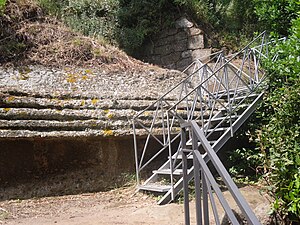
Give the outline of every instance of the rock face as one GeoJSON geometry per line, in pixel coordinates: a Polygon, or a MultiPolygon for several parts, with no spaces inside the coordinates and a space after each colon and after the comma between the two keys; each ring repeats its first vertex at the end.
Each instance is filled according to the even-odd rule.
{"type": "Polygon", "coordinates": [[[0,188],[7,181],[37,177],[70,169],[94,168],[95,180],[104,179],[100,186],[94,187],[90,186],[82,187],[82,191],[92,191],[101,189],[101,185],[106,186],[110,179],[125,172],[134,171],[134,156],[131,118],[149,105],[172,86],[182,80],[186,75],[177,71],[165,70],[148,65],[136,70],[112,71],[101,69],[76,69],[68,68],[60,69],[35,66],[24,68],[0,68],[0,184],[0,188]]]}
{"type": "Polygon", "coordinates": [[[211,50],[206,48],[205,49],[204,36],[203,32],[195,24],[190,22],[187,18],[183,17],[175,22],[175,28],[170,29],[162,31],[160,35],[156,38],[150,42],[146,43],[144,47],[140,57],[144,60],[148,62],[163,66],[170,69],[174,69],[183,70],[191,63],[195,60],[208,55],[211,54],[211,50]]]}
{"type": "Polygon", "coordinates": [[[75,70],[67,69],[63,70],[38,67],[31,67],[25,72],[15,69],[1,69],[0,76],[0,138],[13,137],[67,137],[90,136],[110,136],[129,135],[132,133],[131,124],[131,120],[136,113],[149,105],[172,86],[179,82],[185,75],[179,72],[163,70],[155,67],[152,69],[136,72],[125,71],[121,73],[112,73],[103,71],[79,69],[75,70]]]}

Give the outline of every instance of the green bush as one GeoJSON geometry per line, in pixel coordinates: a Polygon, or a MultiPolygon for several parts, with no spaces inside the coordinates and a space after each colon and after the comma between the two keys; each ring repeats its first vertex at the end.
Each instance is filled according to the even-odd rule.
{"type": "Polygon", "coordinates": [[[243,30],[248,30],[254,26],[256,19],[254,12],[254,7],[253,0],[246,0],[242,1],[236,0],[174,0],[177,4],[182,6],[186,8],[195,18],[199,22],[207,24],[218,31],[223,30],[221,31],[228,30],[231,32],[237,32],[243,30]]]}
{"type": "Polygon", "coordinates": [[[3,14],[5,8],[6,0],[0,0],[0,15],[3,14]]]}
{"type": "Polygon", "coordinates": [[[270,119],[269,123],[262,129],[262,135],[261,144],[268,150],[269,166],[269,171],[267,177],[271,185],[273,194],[275,198],[274,209],[283,216],[287,214],[290,219],[300,221],[300,170],[300,158],[299,154],[300,150],[300,99],[299,95],[300,91],[300,79],[298,78],[293,85],[280,88],[274,91],[269,97],[268,102],[271,106],[274,112],[270,119]]]}
{"type": "Polygon", "coordinates": [[[60,17],[61,15],[62,9],[64,5],[68,1],[64,0],[37,0],[37,1],[42,8],[46,10],[47,13],[53,16],[55,16],[60,17]]]}
{"type": "Polygon", "coordinates": [[[258,17],[260,22],[260,26],[264,29],[284,35],[288,35],[288,30],[292,25],[291,21],[297,17],[297,13],[300,9],[299,0],[275,0],[269,1],[253,0],[255,5],[255,11],[258,17]]]}
{"type": "Polygon", "coordinates": [[[104,38],[112,43],[116,43],[116,36],[118,24],[118,18],[117,14],[119,9],[119,0],[77,0],[73,1],[69,0],[38,0],[40,6],[46,10],[49,14],[54,15],[61,19],[69,26],[73,29],[82,33],[85,35],[104,38]]]}
{"type": "Polygon", "coordinates": [[[210,27],[211,32],[216,30],[224,32],[219,36],[224,37],[220,43],[222,45],[229,42],[234,46],[238,45],[235,42],[239,43],[241,38],[235,37],[245,37],[244,32],[251,33],[253,29],[255,21],[252,0],[241,1],[235,0],[142,0],[76,0],[72,1],[70,0],[37,0],[40,4],[49,14],[57,16],[72,28],[86,35],[102,37],[114,44],[118,43],[126,52],[132,55],[136,55],[145,40],[149,39],[163,29],[172,27],[174,21],[187,12],[196,22],[204,27],[210,27]]]}
{"type": "Polygon", "coordinates": [[[138,1],[134,0],[120,0],[120,5],[118,15],[120,29],[119,33],[118,40],[122,48],[124,48],[129,54],[135,55],[135,53],[143,43],[146,39],[156,34],[160,31],[167,27],[171,27],[173,22],[178,15],[178,11],[175,5],[172,0],[142,0],[138,1]]]}
{"type": "Polygon", "coordinates": [[[117,18],[118,4],[118,0],[77,0],[75,1],[69,1],[68,5],[64,7],[62,16],[64,21],[72,28],[76,30],[81,32],[86,35],[99,37],[103,37],[112,42],[115,38],[115,31],[118,23],[117,18]]]}
{"type": "Polygon", "coordinates": [[[274,197],[274,210],[286,221],[294,221],[300,223],[300,127],[300,75],[300,18],[291,22],[292,25],[290,38],[283,42],[279,42],[271,51],[271,55],[278,54],[278,58],[275,64],[270,61],[265,62],[265,67],[270,75],[269,80],[269,92],[266,100],[263,114],[266,118],[266,124],[262,127],[260,140],[260,146],[267,151],[266,158],[268,162],[268,172],[265,176],[270,183],[272,194],[274,197]]]}

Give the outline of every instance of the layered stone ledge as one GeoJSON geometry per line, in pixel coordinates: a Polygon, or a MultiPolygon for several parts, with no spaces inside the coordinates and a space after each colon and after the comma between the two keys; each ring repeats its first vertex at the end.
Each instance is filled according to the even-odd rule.
{"type": "MultiPolygon", "coordinates": [[[[43,137],[52,137],[125,136],[132,135],[132,125],[131,121],[134,116],[149,105],[172,86],[181,81],[186,75],[176,71],[165,70],[155,67],[150,67],[141,71],[123,71],[119,73],[113,73],[99,70],[81,69],[73,70],[69,68],[65,69],[58,69],[38,67],[27,67],[24,73],[24,69],[0,69],[0,138],[43,137]]],[[[146,123],[150,123],[150,118],[144,118],[146,123]]],[[[177,96],[171,97],[170,101],[175,100],[177,96]]]]}
{"type": "MultiPolygon", "coordinates": [[[[103,69],[65,68],[61,69],[32,66],[24,68],[0,68],[0,199],[19,198],[60,194],[62,193],[71,194],[86,191],[93,191],[106,190],[111,184],[115,185],[116,179],[124,173],[134,173],[134,155],[132,131],[132,119],[135,115],[148,106],[174,85],[181,81],[186,75],[177,71],[164,70],[150,65],[139,66],[137,70],[109,71],[103,69]],[[23,184],[25,188],[18,188],[23,194],[10,193],[9,189],[15,182],[23,184]]],[[[149,112],[142,119],[144,124],[151,124],[151,116],[154,108],[148,108],[149,112]]],[[[138,140],[145,140],[146,130],[140,129],[138,140]]],[[[175,101],[176,96],[169,96],[168,101],[175,101]]],[[[157,143],[153,142],[151,145],[155,151],[157,143]]],[[[154,131],[159,135],[161,131],[155,128],[154,131]]]]}

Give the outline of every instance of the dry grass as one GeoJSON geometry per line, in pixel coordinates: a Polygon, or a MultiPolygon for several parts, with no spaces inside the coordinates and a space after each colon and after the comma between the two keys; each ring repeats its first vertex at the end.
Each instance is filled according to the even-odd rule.
{"type": "Polygon", "coordinates": [[[34,1],[26,0],[13,1],[9,1],[4,15],[0,17],[0,22],[4,29],[0,34],[0,49],[4,53],[0,57],[0,63],[4,65],[22,65],[35,64],[58,67],[67,66],[94,67],[108,67],[112,70],[122,70],[142,66],[143,64],[137,60],[129,57],[122,51],[116,48],[104,42],[106,41],[84,36],[69,29],[62,23],[56,19],[45,16],[41,8],[36,5],[34,1]]]}

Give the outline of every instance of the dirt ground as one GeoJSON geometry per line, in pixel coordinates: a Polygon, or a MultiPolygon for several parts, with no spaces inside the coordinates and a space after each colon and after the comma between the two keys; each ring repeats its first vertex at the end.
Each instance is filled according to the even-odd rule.
{"type": "MultiPolygon", "coordinates": [[[[174,203],[162,206],[157,206],[155,197],[141,193],[135,193],[135,186],[116,189],[107,192],[89,193],[85,193],[77,195],[73,195],[39,198],[35,198],[24,200],[9,200],[0,202],[0,224],[20,224],[25,225],[40,224],[51,225],[49,224],[72,225],[93,225],[116,224],[151,224],[155,225],[176,224],[184,224],[184,214],[183,205],[179,203],[174,203]]],[[[261,192],[259,188],[252,186],[246,186],[239,189],[242,193],[250,205],[256,212],[258,207],[261,215],[261,209],[265,210],[266,215],[266,207],[269,204],[265,193],[261,192]]],[[[192,223],[195,222],[195,210],[194,203],[192,200],[191,205],[191,215],[192,223]]],[[[228,197],[230,205],[234,209],[238,207],[232,205],[233,200],[228,197]]],[[[226,199],[229,195],[228,190],[224,192],[226,199]]]]}

